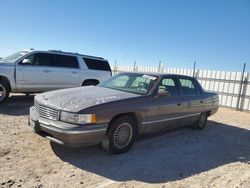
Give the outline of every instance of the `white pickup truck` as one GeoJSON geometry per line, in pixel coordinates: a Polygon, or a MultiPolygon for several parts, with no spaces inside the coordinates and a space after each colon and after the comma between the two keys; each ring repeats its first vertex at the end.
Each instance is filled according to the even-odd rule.
{"type": "Polygon", "coordinates": [[[76,53],[64,52],[57,50],[52,50],[44,51],[31,49],[21,51],[0,60],[0,103],[7,99],[10,92],[17,93],[33,93],[66,88],[90,85],[95,85],[111,76],[111,70],[108,61],[102,58],[98,57],[84,55],[76,53]]]}

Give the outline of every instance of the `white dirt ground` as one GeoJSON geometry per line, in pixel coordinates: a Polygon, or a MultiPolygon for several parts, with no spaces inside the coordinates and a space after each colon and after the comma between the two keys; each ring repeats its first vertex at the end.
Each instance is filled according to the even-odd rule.
{"type": "Polygon", "coordinates": [[[201,131],[196,131],[186,128],[181,129],[155,135],[148,135],[140,137],[131,150],[127,153],[120,155],[110,155],[103,151],[100,146],[95,146],[79,148],[68,148],[51,143],[43,138],[33,133],[27,125],[28,110],[33,102],[33,97],[13,96],[8,103],[0,106],[0,187],[93,187],[97,188],[102,187],[192,187],[243,187],[250,188],[250,113],[233,111],[228,109],[221,108],[217,114],[209,118],[207,127],[201,131]]]}

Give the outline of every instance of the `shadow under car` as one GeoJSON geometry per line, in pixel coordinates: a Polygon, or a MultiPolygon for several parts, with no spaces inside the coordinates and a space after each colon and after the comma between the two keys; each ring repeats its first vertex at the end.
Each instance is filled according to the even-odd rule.
{"type": "Polygon", "coordinates": [[[164,183],[170,181],[180,180],[199,173],[205,172],[223,165],[239,161],[249,163],[250,159],[250,130],[235,127],[235,126],[208,121],[207,127],[203,130],[199,131],[184,128],[177,131],[173,131],[157,136],[141,136],[129,152],[119,155],[111,155],[106,153],[97,146],[78,148],[68,148],[51,142],[51,146],[55,154],[62,160],[80,169],[117,181],[122,181],[133,180],[150,183],[164,183]]]}

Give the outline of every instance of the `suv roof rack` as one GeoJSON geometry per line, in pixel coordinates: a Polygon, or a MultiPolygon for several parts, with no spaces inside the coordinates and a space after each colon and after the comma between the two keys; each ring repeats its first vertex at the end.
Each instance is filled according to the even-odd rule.
{"type": "Polygon", "coordinates": [[[102,59],[102,60],[105,58],[94,56],[87,55],[76,53],[78,52],[67,52],[59,50],[48,50],[49,52],[53,52],[62,53],[69,54],[80,55],[85,57],[90,58],[102,59]]]}
{"type": "Polygon", "coordinates": [[[49,50],[47,51],[54,52],[63,52],[60,50],[49,50]]]}

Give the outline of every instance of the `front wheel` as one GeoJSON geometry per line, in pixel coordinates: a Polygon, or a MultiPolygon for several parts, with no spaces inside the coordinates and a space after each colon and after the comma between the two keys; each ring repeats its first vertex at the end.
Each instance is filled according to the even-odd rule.
{"type": "Polygon", "coordinates": [[[198,130],[202,129],[206,126],[207,120],[207,114],[206,113],[202,113],[199,118],[192,126],[192,128],[198,130]]]}
{"type": "Polygon", "coordinates": [[[0,80],[0,103],[4,102],[8,97],[9,95],[9,90],[5,82],[4,82],[0,80]]]}
{"type": "Polygon", "coordinates": [[[123,153],[129,150],[132,146],[135,141],[136,135],[136,124],[133,118],[129,116],[124,116],[114,120],[111,124],[109,129],[107,133],[107,137],[103,142],[102,140],[102,145],[105,150],[110,153],[116,154],[123,153]]]}

